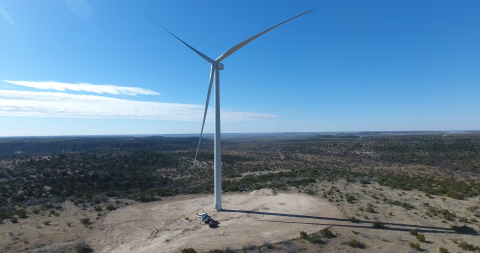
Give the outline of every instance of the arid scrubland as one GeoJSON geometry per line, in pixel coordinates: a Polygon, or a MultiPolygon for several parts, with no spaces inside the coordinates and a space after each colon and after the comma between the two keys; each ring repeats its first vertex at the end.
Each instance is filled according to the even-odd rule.
{"type": "MultiPolygon", "coordinates": [[[[480,133],[367,133],[299,136],[277,135],[266,137],[225,138],[222,144],[223,178],[223,192],[238,193],[270,188],[278,192],[300,193],[327,200],[342,210],[346,218],[330,224],[329,228],[312,233],[301,231],[279,242],[267,242],[227,248],[230,244],[217,248],[217,252],[411,252],[419,251],[436,252],[480,251],[479,222],[480,216],[480,133]]],[[[213,190],[212,141],[203,139],[198,161],[193,161],[197,138],[133,137],[88,137],[82,138],[0,138],[0,251],[51,252],[74,251],[87,253],[93,243],[85,239],[111,211],[138,202],[164,201],[176,195],[195,194],[211,194],[213,190]]]]}

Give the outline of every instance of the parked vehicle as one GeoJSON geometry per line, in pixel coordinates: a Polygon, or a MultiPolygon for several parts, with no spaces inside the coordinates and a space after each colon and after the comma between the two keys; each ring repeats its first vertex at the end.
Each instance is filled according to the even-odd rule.
{"type": "Polygon", "coordinates": [[[209,226],[210,228],[217,227],[218,227],[219,222],[217,220],[213,220],[213,219],[209,221],[209,226]]]}
{"type": "Polygon", "coordinates": [[[199,218],[203,220],[204,217],[208,217],[208,214],[206,213],[202,213],[198,215],[199,218]]]}
{"type": "Polygon", "coordinates": [[[214,219],[209,216],[204,216],[204,218],[202,218],[202,221],[208,224],[208,222],[209,222],[214,219]]]}

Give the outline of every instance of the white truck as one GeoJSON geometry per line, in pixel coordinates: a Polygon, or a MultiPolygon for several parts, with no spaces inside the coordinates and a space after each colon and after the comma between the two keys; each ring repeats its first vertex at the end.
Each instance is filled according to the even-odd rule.
{"type": "Polygon", "coordinates": [[[199,218],[203,220],[205,217],[208,217],[208,214],[206,213],[202,213],[198,215],[199,218]]]}

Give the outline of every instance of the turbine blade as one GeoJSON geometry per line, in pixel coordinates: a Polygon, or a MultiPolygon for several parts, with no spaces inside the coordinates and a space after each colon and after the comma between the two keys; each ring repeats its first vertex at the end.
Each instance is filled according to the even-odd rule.
{"type": "Polygon", "coordinates": [[[215,61],[211,59],[194,48],[189,45],[185,42],[176,36],[152,18],[146,14],[144,14],[148,17],[154,22],[178,40],[188,47],[200,56],[207,61],[207,62],[212,63],[215,61]]]}
{"type": "Polygon", "coordinates": [[[214,77],[215,68],[213,64],[211,65],[211,69],[209,85],[206,102],[203,120],[200,136],[194,160],[196,161],[197,156],[198,154],[199,148],[203,133],[204,126],[208,109],[210,95],[211,93],[213,77],[214,77]]]}
{"type": "Polygon", "coordinates": [[[283,22],[276,25],[252,37],[238,44],[230,49],[215,60],[216,64],[220,62],[241,48],[255,39],[269,31],[285,23],[301,16],[310,12],[314,10],[315,9],[313,9],[306,12],[296,16],[283,22]]]}

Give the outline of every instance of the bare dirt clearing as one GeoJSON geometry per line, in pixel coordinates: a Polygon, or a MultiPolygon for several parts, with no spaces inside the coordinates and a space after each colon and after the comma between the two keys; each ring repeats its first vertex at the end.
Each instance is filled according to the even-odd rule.
{"type": "Polygon", "coordinates": [[[212,211],[213,196],[185,196],[175,197],[164,201],[136,204],[124,207],[108,214],[103,221],[98,230],[92,232],[88,238],[95,251],[108,252],[178,252],[182,249],[192,247],[199,251],[216,249],[228,246],[239,248],[249,243],[260,245],[267,241],[273,243],[298,237],[300,231],[311,233],[319,231],[338,219],[345,220],[343,213],[333,204],[321,199],[303,194],[287,193],[276,193],[266,189],[252,192],[252,193],[224,195],[223,202],[224,211],[216,212],[212,211]],[[220,222],[219,228],[211,229],[197,218],[197,213],[206,212],[220,222]],[[188,221],[184,216],[190,217],[188,221]]]}

